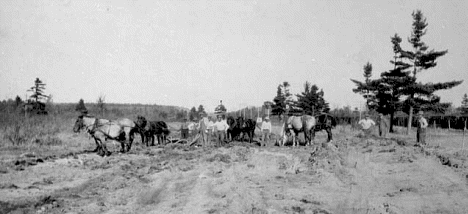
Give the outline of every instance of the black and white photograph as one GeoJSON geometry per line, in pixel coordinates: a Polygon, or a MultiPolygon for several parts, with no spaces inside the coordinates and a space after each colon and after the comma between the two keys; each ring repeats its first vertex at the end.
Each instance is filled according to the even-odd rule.
{"type": "Polygon", "coordinates": [[[145,213],[218,214],[294,214],[468,214],[468,1],[458,0],[101,0],[0,0],[0,214],[141,214],[145,213]]]}

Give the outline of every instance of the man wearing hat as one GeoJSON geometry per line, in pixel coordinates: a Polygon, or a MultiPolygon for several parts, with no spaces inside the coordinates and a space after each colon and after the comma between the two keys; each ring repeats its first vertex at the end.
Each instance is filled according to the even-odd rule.
{"type": "Polygon", "coordinates": [[[202,112],[201,111],[200,116],[201,118],[198,125],[198,131],[201,137],[202,141],[202,146],[207,146],[207,140],[208,142],[207,135],[207,126],[209,121],[208,120],[206,113],[202,112]]]}
{"type": "Polygon", "coordinates": [[[379,113],[379,121],[378,119],[379,127],[379,136],[385,138],[386,138],[386,135],[389,129],[389,120],[381,113],[379,113]]]}
{"type": "Polygon", "coordinates": [[[215,131],[214,131],[218,142],[218,146],[222,146],[225,139],[225,133],[229,127],[225,120],[222,120],[222,116],[221,115],[217,115],[217,119],[218,119],[213,125],[215,131]]]}
{"type": "Polygon", "coordinates": [[[417,123],[418,121],[417,130],[417,143],[420,143],[424,145],[426,144],[425,140],[426,134],[426,129],[428,125],[427,121],[423,116],[423,111],[419,111],[417,114],[417,119],[418,117],[417,123]]]}
{"type": "Polygon", "coordinates": [[[262,137],[262,142],[263,146],[266,146],[268,143],[269,145],[271,129],[271,123],[269,117],[267,116],[262,123],[261,127],[262,137]]]}
{"type": "Polygon", "coordinates": [[[370,118],[368,113],[365,113],[364,115],[364,119],[363,119],[358,122],[359,126],[360,124],[364,133],[365,137],[369,137],[372,133],[372,126],[375,126],[375,122],[371,119],[370,118]]]}

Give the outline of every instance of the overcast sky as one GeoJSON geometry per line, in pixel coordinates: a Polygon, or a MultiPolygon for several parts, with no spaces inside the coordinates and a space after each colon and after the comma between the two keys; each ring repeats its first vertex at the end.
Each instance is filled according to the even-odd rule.
{"type": "Polygon", "coordinates": [[[52,94],[55,102],[77,102],[81,97],[87,102],[96,102],[99,95],[105,95],[107,103],[143,103],[191,107],[203,104],[209,112],[222,100],[229,111],[248,105],[260,105],[276,96],[276,87],[283,81],[289,81],[293,94],[302,91],[304,82],[309,81],[324,90],[326,99],[332,108],[348,105],[357,106],[363,103],[363,98],[352,92],[353,84],[350,79],[362,80],[362,67],[368,61],[373,64],[375,78],[382,72],[393,68],[389,62],[393,55],[390,37],[397,33],[404,39],[403,48],[409,48],[406,38],[410,36],[412,19],[411,14],[416,9],[422,10],[429,24],[427,34],[423,39],[431,49],[440,50],[448,49],[448,54],[440,58],[437,67],[419,74],[419,80],[425,82],[451,81],[463,79],[465,83],[441,94],[443,101],[459,106],[464,93],[468,93],[468,12],[468,1],[295,1],[249,1],[211,1],[95,0],[89,1],[67,0],[36,1],[0,0],[0,99],[13,98],[17,95],[24,96],[37,76],[47,84],[46,94],[52,94]]]}

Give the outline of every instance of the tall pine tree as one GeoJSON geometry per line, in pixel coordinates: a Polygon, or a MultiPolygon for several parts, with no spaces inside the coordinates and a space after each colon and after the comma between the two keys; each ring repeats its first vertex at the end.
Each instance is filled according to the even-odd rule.
{"type": "Polygon", "coordinates": [[[198,113],[195,107],[195,106],[191,108],[189,114],[189,120],[192,121],[197,120],[198,116],[198,113]]]}
{"type": "Polygon", "coordinates": [[[45,86],[47,84],[45,84],[38,78],[37,77],[34,83],[34,87],[33,85],[28,91],[31,91],[33,94],[29,97],[33,99],[35,103],[40,103],[42,99],[46,99],[48,96],[44,94],[45,86]]]}
{"type": "Polygon", "coordinates": [[[85,106],[83,98],[82,100],[81,98],[75,108],[75,111],[83,112],[87,112],[87,108],[85,106]]]}
{"type": "Polygon", "coordinates": [[[324,93],[323,90],[319,90],[319,89],[315,84],[313,85],[312,86],[310,82],[306,82],[304,85],[304,92],[301,93],[296,95],[298,99],[295,105],[297,107],[302,110],[303,113],[310,115],[315,115],[322,112],[327,113],[330,111],[329,104],[325,101],[324,97],[324,93]]]}
{"type": "Polygon", "coordinates": [[[402,50],[400,44],[402,40],[396,33],[391,39],[393,45],[394,59],[389,62],[393,65],[393,69],[385,72],[381,72],[381,79],[376,80],[377,90],[376,96],[377,104],[377,112],[390,115],[390,132],[393,132],[393,124],[394,114],[402,108],[402,99],[406,92],[406,87],[414,82],[414,78],[411,78],[409,68],[412,66],[402,60],[407,56],[404,54],[402,54],[402,50]]]}
{"type": "Polygon", "coordinates": [[[283,114],[287,114],[290,106],[291,108],[292,100],[292,96],[289,90],[290,85],[289,84],[286,80],[283,84],[278,85],[277,90],[277,94],[273,100],[274,104],[272,107],[272,113],[276,115],[277,115],[280,119],[283,114]]]}
{"type": "Polygon", "coordinates": [[[366,81],[362,82],[357,80],[351,79],[352,82],[356,84],[356,88],[352,89],[354,93],[356,93],[361,94],[366,101],[366,105],[368,109],[375,109],[377,108],[377,104],[376,95],[378,86],[378,82],[375,80],[370,79],[372,75],[372,64],[368,61],[363,67],[363,75],[366,81]]]}
{"type": "Polygon", "coordinates": [[[461,105],[462,103],[460,110],[461,108],[461,113],[464,114],[468,114],[468,95],[465,93],[462,99],[461,105]]]}
{"type": "Polygon", "coordinates": [[[450,89],[462,83],[462,81],[454,81],[439,83],[426,83],[416,82],[418,73],[434,67],[437,65],[436,61],[438,58],[447,54],[448,50],[441,51],[427,50],[430,48],[422,41],[422,37],[426,34],[428,23],[420,10],[412,13],[413,20],[411,37],[408,40],[413,47],[413,51],[401,51],[401,53],[405,58],[409,59],[411,65],[413,69],[412,74],[413,80],[411,85],[410,83],[406,89],[408,97],[405,101],[405,105],[407,106],[409,118],[408,117],[407,132],[408,135],[411,128],[413,113],[413,109],[439,112],[443,113],[451,104],[446,103],[440,103],[440,97],[434,94],[435,91],[450,89]]]}
{"type": "Polygon", "coordinates": [[[197,111],[198,115],[198,116],[202,114],[202,113],[205,114],[206,114],[205,110],[203,105],[200,104],[198,108],[198,113],[197,111]]]}

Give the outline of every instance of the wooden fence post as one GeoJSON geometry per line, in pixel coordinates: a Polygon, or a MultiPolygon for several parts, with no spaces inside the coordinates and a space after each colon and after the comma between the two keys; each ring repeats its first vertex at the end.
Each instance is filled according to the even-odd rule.
{"type": "Polygon", "coordinates": [[[465,138],[466,126],[467,122],[465,118],[464,125],[463,133],[462,144],[462,154],[465,154],[464,148],[465,146],[465,138]]]}

